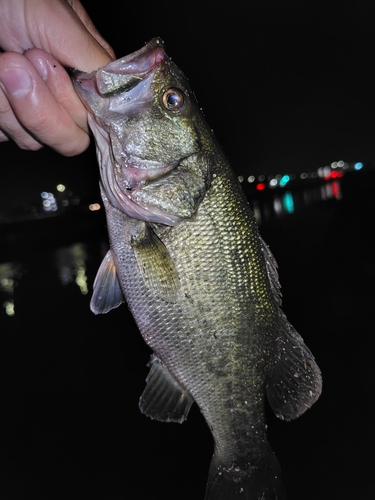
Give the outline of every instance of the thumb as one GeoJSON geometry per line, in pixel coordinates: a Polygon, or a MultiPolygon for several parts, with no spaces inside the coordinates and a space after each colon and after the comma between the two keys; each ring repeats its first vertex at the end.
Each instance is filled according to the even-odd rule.
{"type": "Polygon", "coordinates": [[[48,51],[45,46],[39,47],[44,49],[54,57],[64,66],[87,72],[91,72],[107,64],[116,57],[110,45],[106,42],[94,25],[91,19],[81,3],[77,0],[69,0],[69,4],[64,1],[60,2],[46,2],[48,5],[48,21],[43,25],[44,33],[39,34],[43,44],[48,46],[48,51]]]}
{"type": "Polygon", "coordinates": [[[22,54],[30,48],[42,49],[54,57],[61,65],[87,72],[91,72],[106,65],[116,57],[113,50],[100,34],[79,0],[0,0],[0,45],[3,50],[22,54]]]}

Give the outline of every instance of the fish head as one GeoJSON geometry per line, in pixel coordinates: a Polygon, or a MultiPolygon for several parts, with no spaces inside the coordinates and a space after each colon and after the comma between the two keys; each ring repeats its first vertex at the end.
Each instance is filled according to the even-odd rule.
{"type": "Polygon", "coordinates": [[[141,49],[127,56],[114,61],[90,74],[75,71],[72,78],[75,89],[88,110],[88,118],[96,143],[103,190],[112,205],[122,210],[128,215],[142,220],[176,226],[182,219],[192,217],[210,183],[209,149],[211,142],[206,140],[208,129],[186,77],[166,54],[162,40],[155,37],[141,49]]]}

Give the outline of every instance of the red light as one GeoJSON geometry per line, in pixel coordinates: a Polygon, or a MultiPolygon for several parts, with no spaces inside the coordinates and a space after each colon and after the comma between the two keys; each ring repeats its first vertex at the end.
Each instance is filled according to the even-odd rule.
{"type": "Polygon", "coordinates": [[[339,178],[343,177],[344,173],[341,171],[332,171],[330,174],[330,178],[335,179],[335,178],[339,178]]]}
{"type": "Polygon", "coordinates": [[[256,189],[259,191],[261,191],[265,189],[266,187],[267,186],[263,183],[259,183],[256,185],[256,189]]]}

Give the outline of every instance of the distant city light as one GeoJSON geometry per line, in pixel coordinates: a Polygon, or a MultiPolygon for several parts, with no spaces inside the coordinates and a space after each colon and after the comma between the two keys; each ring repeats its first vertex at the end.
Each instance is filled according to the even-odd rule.
{"type": "Polygon", "coordinates": [[[261,182],[256,185],[256,189],[259,191],[263,191],[266,187],[266,184],[262,182],[261,182]]]}
{"type": "Polygon", "coordinates": [[[57,203],[55,198],[53,194],[52,193],[43,191],[41,194],[41,196],[43,200],[43,203],[42,201],[44,211],[49,212],[53,211],[57,211],[57,203]]]}
{"type": "Polygon", "coordinates": [[[362,169],[363,167],[363,163],[361,162],[356,162],[354,165],[354,170],[358,171],[362,169]]]}
{"type": "Polygon", "coordinates": [[[330,174],[330,178],[334,179],[335,178],[340,178],[344,176],[344,173],[341,171],[332,171],[330,174]]]}
{"type": "Polygon", "coordinates": [[[280,180],[280,186],[283,187],[290,181],[290,176],[288,175],[283,175],[281,179],[280,180]]]}
{"type": "Polygon", "coordinates": [[[14,316],[15,314],[14,302],[12,301],[5,301],[3,305],[5,309],[6,314],[9,316],[14,316]]]}
{"type": "Polygon", "coordinates": [[[101,207],[99,203],[94,203],[89,205],[89,210],[92,211],[97,211],[101,209],[101,207]]]}
{"type": "Polygon", "coordinates": [[[65,185],[61,184],[58,184],[56,188],[58,190],[56,191],[63,192],[64,192],[66,188],[65,185]]]}

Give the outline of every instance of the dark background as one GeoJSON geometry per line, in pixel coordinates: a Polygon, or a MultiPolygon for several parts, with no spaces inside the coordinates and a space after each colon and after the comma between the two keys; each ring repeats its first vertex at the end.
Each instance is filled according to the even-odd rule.
{"type": "MultiPolygon", "coordinates": [[[[374,2],[330,2],[329,7],[319,2],[218,2],[208,7],[201,3],[133,4],[108,1],[105,6],[84,2],[96,25],[120,57],[137,49],[154,36],[163,37],[169,54],[186,74],[211,126],[239,176],[310,172],[341,159],[349,163],[362,160],[366,167],[363,172],[349,174],[340,181],[341,199],[307,201],[314,188],[299,188],[293,195],[302,201],[294,213],[261,218],[260,230],[278,260],[285,311],[315,355],[323,372],[324,388],[320,401],[296,422],[284,423],[269,414],[270,439],[280,462],[290,500],[344,498],[374,499],[375,487],[373,476],[374,412],[373,335],[374,234],[373,167],[374,108],[372,71],[374,2]]],[[[0,291],[2,301],[14,299],[15,315],[10,317],[0,310],[1,417],[0,438],[0,498],[6,500],[78,498],[103,499],[147,498],[158,495],[166,499],[203,498],[212,445],[210,434],[196,406],[183,426],[153,422],[138,412],[138,399],[144,387],[149,353],[125,306],[97,318],[89,310],[90,293],[83,295],[72,278],[79,262],[83,261],[89,290],[107,246],[103,213],[89,213],[85,206],[99,200],[97,167],[93,145],[81,156],[67,159],[47,149],[36,153],[23,151],[10,144],[0,144],[0,265],[11,264],[15,286],[12,294],[3,287],[0,291]],[[53,190],[59,181],[68,186],[78,205],[57,216],[28,220],[31,210],[39,210],[39,192],[53,190]],[[63,269],[70,280],[60,278],[63,269]]],[[[274,194],[259,194],[246,187],[251,202],[267,214],[274,205],[274,194]]]]}

